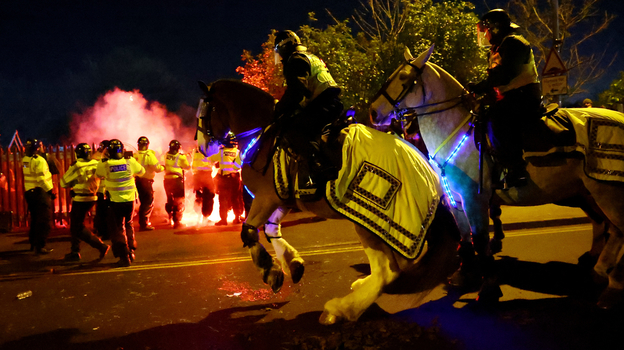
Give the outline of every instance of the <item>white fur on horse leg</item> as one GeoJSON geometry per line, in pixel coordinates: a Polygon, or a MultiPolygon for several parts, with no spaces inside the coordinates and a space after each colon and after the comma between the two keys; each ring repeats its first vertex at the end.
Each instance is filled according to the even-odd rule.
{"type": "Polygon", "coordinates": [[[368,257],[371,268],[371,275],[366,278],[362,279],[362,282],[356,290],[342,298],[335,298],[327,302],[324,307],[324,311],[319,321],[323,324],[330,324],[335,322],[341,318],[350,321],[356,321],[375,301],[381,295],[383,287],[393,281],[399,276],[399,272],[392,271],[388,258],[384,252],[370,248],[365,248],[365,252],[368,257]]]}
{"type": "Polygon", "coordinates": [[[351,284],[351,290],[355,291],[356,290],[362,286],[365,283],[366,279],[367,279],[371,277],[370,275],[359,279],[358,279],[351,284]]]}
{"type": "Polygon", "coordinates": [[[472,242],[472,232],[471,227],[465,212],[462,207],[459,201],[457,207],[450,206],[451,212],[457,223],[460,230],[461,240],[464,242],[472,242]]]}
{"type": "Polygon", "coordinates": [[[609,277],[610,272],[615,266],[618,261],[618,257],[621,251],[624,244],[624,237],[619,229],[614,227],[608,240],[598,259],[598,261],[594,267],[595,272],[604,277],[609,277]]]}

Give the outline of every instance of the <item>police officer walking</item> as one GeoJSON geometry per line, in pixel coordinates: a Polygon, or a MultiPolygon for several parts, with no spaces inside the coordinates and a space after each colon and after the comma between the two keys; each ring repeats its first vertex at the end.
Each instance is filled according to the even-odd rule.
{"type": "Polygon", "coordinates": [[[493,102],[489,109],[487,116],[488,135],[492,145],[492,155],[496,163],[506,170],[505,183],[507,188],[526,185],[527,181],[526,163],[523,159],[522,137],[524,132],[529,132],[540,119],[541,91],[534,56],[529,42],[521,35],[516,32],[519,26],[511,22],[509,15],[503,9],[495,9],[486,13],[481,19],[477,26],[478,32],[478,43],[482,46],[490,46],[488,75],[486,79],[476,84],[468,84],[467,89],[475,94],[490,93],[494,95],[493,102]]]}
{"type": "Polygon", "coordinates": [[[48,254],[53,250],[45,248],[47,238],[51,230],[52,214],[52,201],[55,197],[53,191],[52,174],[50,173],[47,161],[42,156],[38,154],[41,150],[41,142],[36,139],[27,139],[25,146],[25,155],[22,160],[23,176],[24,174],[25,197],[30,215],[29,242],[37,255],[44,254],[48,254]]]}
{"type": "Polygon", "coordinates": [[[212,213],[214,204],[215,190],[215,186],[212,175],[214,162],[197,147],[193,155],[192,169],[193,173],[193,184],[196,198],[195,201],[196,206],[200,207],[202,216],[200,220],[205,221],[212,213]]]}
{"type": "Polygon", "coordinates": [[[170,223],[173,222],[173,227],[178,228],[182,227],[181,219],[185,208],[184,201],[185,197],[184,170],[190,169],[190,164],[185,154],[180,149],[182,144],[177,140],[172,140],[169,144],[169,151],[165,154],[164,159],[165,169],[164,186],[167,197],[167,202],[165,208],[169,215],[170,223]]]}
{"type": "Polygon", "coordinates": [[[145,169],[134,158],[130,157],[128,159],[124,158],[124,146],[120,140],[114,139],[110,141],[107,150],[110,158],[99,163],[96,170],[96,175],[104,179],[107,194],[110,199],[109,217],[109,223],[113,253],[115,257],[119,257],[119,266],[129,266],[135,258],[134,252],[137,248],[132,222],[134,209],[134,202],[137,197],[136,187],[134,177],[144,175],[145,169]]]}
{"type": "Polygon", "coordinates": [[[150,143],[148,138],[142,135],[137,141],[138,149],[138,153],[133,156],[145,169],[145,175],[135,177],[140,204],[138,212],[140,231],[145,231],[154,230],[154,226],[151,226],[150,217],[153,210],[154,196],[153,186],[155,174],[163,171],[164,167],[160,165],[156,156],[153,150],[148,149],[150,143]]]}
{"type": "Polygon", "coordinates": [[[86,227],[84,223],[86,216],[94,206],[97,200],[97,191],[100,180],[95,174],[97,166],[99,162],[95,159],[91,159],[91,147],[85,143],[79,143],[74,151],[77,159],[67,170],[60,181],[61,187],[67,188],[71,188],[72,204],[70,215],[71,252],[65,255],[65,261],[78,261],[81,259],[80,252],[80,240],[84,241],[92,247],[99,251],[99,260],[101,261],[107,253],[110,247],[105,244],[86,227]]]}
{"type": "Polygon", "coordinates": [[[275,40],[275,51],[276,65],[279,58],[283,65],[283,72],[287,87],[283,96],[277,104],[275,110],[275,117],[283,127],[282,139],[291,150],[298,156],[299,176],[298,186],[304,200],[309,199],[314,201],[317,186],[322,183],[337,178],[338,169],[324,158],[320,150],[319,142],[322,130],[326,125],[334,123],[339,117],[343,109],[339,96],[341,91],[321,59],[307,51],[297,34],[288,29],[277,34],[275,40]]]}
{"type": "Polygon", "coordinates": [[[239,224],[243,220],[242,216],[244,208],[242,193],[242,185],[240,177],[241,162],[239,149],[237,147],[237,142],[234,135],[230,132],[222,143],[219,153],[215,154],[210,157],[211,160],[218,163],[219,170],[216,176],[217,190],[219,197],[219,207],[220,221],[214,224],[218,226],[227,225],[227,213],[231,208],[235,215],[234,224],[239,224]]]}

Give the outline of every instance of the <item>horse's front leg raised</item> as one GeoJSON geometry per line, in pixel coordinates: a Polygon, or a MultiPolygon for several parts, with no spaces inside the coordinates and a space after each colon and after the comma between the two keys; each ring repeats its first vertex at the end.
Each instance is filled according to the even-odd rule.
{"type": "Polygon", "coordinates": [[[265,225],[264,229],[266,238],[272,245],[276,253],[277,258],[281,262],[283,270],[289,270],[293,283],[298,283],[301,279],[305,269],[303,260],[296,249],[289,244],[282,236],[281,231],[281,223],[284,217],[290,212],[289,208],[280,207],[276,210],[275,210],[265,225]]]}
{"type": "Polygon", "coordinates": [[[391,249],[363,227],[356,225],[356,230],[365,248],[365,252],[369,260],[371,271],[371,275],[357,281],[351,286],[357,288],[343,298],[335,298],[327,302],[324,307],[324,310],[319,320],[320,323],[327,325],[336,323],[340,319],[344,319],[350,321],[356,321],[377,299],[381,294],[384,287],[396,279],[400,273],[398,266],[391,257],[393,256],[391,249]]]}
{"type": "Polygon", "coordinates": [[[272,213],[277,209],[278,205],[266,203],[261,197],[256,196],[251,208],[250,212],[245,222],[242,227],[241,238],[244,244],[244,247],[248,247],[253,262],[260,272],[262,276],[263,281],[270,286],[274,293],[279,292],[283,284],[284,278],[284,273],[278,260],[274,258],[268,253],[266,249],[259,241],[259,232],[258,227],[265,223],[272,213]]]}

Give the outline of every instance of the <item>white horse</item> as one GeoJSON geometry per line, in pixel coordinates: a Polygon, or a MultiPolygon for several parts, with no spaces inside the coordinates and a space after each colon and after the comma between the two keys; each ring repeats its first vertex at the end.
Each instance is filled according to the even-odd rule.
{"type": "MultiPolygon", "coordinates": [[[[463,102],[464,89],[459,82],[440,67],[427,61],[433,51],[433,46],[414,59],[406,49],[405,61],[391,76],[373,100],[371,107],[371,120],[374,124],[387,125],[399,114],[408,110],[420,127],[420,132],[440,176],[448,181],[448,191],[457,203],[455,213],[462,232],[462,241],[473,243],[479,255],[492,254],[488,250],[489,232],[488,208],[491,203],[524,206],[566,202],[572,199],[582,199],[586,207],[600,216],[599,220],[604,220],[604,225],[594,222],[594,243],[590,252],[598,261],[593,269],[601,276],[608,277],[610,283],[599,299],[599,306],[607,308],[620,301],[624,292],[624,264],[621,247],[624,242],[624,184],[620,181],[605,181],[617,178],[617,171],[601,170],[589,177],[586,173],[584,157],[571,157],[563,153],[551,152],[549,156],[557,158],[555,162],[538,164],[528,158],[527,170],[530,175],[529,185],[523,187],[492,191],[490,176],[483,176],[483,190],[479,194],[479,152],[475,146],[471,112],[463,102]],[[606,226],[611,236],[605,244],[602,236],[606,226]],[[464,220],[460,220],[461,212],[465,213],[464,220]]],[[[624,124],[624,114],[601,109],[581,110],[584,123],[575,123],[577,137],[587,134],[586,124],[593,120],[593,125],[615,125],[614,131],[606,134],[617,134],[624,124]]],[[[611,153],[593,153],[597,156],[592,161],[604,165],[602,158],[619,160],[623,156],[616,145],[611,153]]],[[[564,115],[575,114],[580,111],[561,109],[557,112],[564,115]]],[[[486,157],[484,173],[489,174],[490,158],[486,157]]],[[[592,148],[582,149],[586,156],[591,155],[592,148]]]]}
{"type": "MultiPolygon", "coordinates": [[[[459,235],[453,218],[445,205],[442,191],[436,174],[418,152],[396,137],[359,125],[353,125],[343,131],[340,138],[342,146],[338,150],[343,160],[356,158],[351,155],[363,147],[368,150],[365,161],[343,162],[339,179],[327,185],[324,198],[314,202],[303,202],[291,197],[297,163],[290,159],[285,167],[275,165],[272,145],[275,134],[268,130],[257,143],[257,136],[273,122],[274,99],[261,89],[236,81],[220,80],[202,88],[205,94],[197,111],[200,122],[198,130],[206,140],[223,138],[230,130],[237,135],[240,149],[247,154],[247,150],[257,146],[255,155],[246,155],[242,171],[242,181],[255,196],[250,211],[242,228],[241,237],[264,281],[276,292],[280,290],[284,277],[281,266],[259,242],[258,228],[275,218],[277,208],[291,208],[295,206],[325,218],[348,219],[354,222],[356,231],[371,265],[371,275],[353,282],[351,286],[353,293],[327,301],[319,321],[324,324],[332,324],[342,319],[355,322],[381,294],[385,286],[396,280],[401,273],[407,271],[419,281],[423,292],[429,291],[448,277],[448,268],[454,264],[459,235]],[[284,192],[276,187],[277,179],[281,179],[280,184],[292,189],[284,192]],[[406,205],[395,204],[400,198],[406,205]],[[359,212],[353,208],[365,208],[359,212]]],[[[288,247],[275,249],[288,262],[296,249],[288,247]]]]}

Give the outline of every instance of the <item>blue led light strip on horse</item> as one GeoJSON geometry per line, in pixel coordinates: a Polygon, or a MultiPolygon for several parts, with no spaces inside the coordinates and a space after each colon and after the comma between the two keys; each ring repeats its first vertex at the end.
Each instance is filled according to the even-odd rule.
{"type": "MultiPolygon", "coordinates": [[[[253,149],[262,135],[263,134],[261,134],[257,136],[252,140],[250,142],[245,149],[241,154],[241,161],[244,163],[247,155],[249,151],[253,149]]],[[[236,135],[236,137],[240,139],[241,138],[256,134],[263,130],[259,127],[254,129],[253,129],[243,133],[236,135]]],[[[252,198],[255,198],[254,194],[248,189],[246,185],[242,185],[247,192],[252,198]]]]}
{"type": "Polygon", "coordinates": [[[429,162],[436,165],[441,171],[441,175],[443,187],[450,201],[451,205],[455,208],[458,206],[451,192],[445,172],[445,167],[453,158],[458,152],[471,134],[474,126],[471,122],[469,129],[463,137],[455,148],[442,164],[440,164],[434,160],[436,154],[429,156],[429,162]]]}

